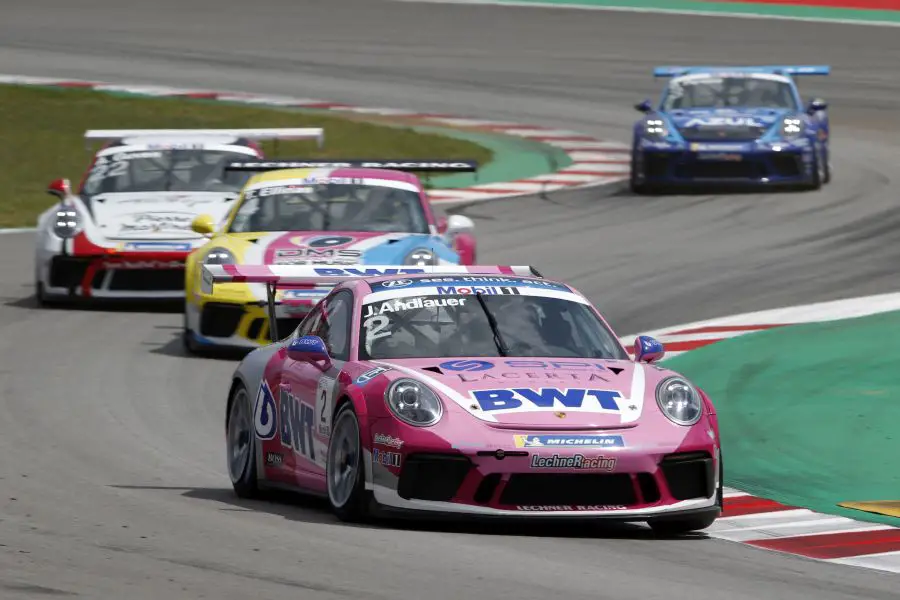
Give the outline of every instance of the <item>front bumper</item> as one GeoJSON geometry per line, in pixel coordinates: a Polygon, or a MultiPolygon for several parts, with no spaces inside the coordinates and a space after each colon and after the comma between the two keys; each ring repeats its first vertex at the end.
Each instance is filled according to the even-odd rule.
{"type": "Polygon", "coordinates": [[[718,514],[719,452],[712,443],[664,449],[627,449],[573,448],[511,449],[498,457],[496,450],[441,452],[412,448],[404,452],[373,446],[371,492],[381,512],[424,516],[429,514],[571,519],[598,518],[626,521],[642,521],[699,514],[718,514]],[[533,468],[534,455],[582,456],[614,458],[613,469],[533,468]]]}
{"type": "Polygon", "coordinates": [[[667,148],[647,146],[637,148],[634,154],[633,166],[635,183],[651,186],[666,185],[723,184],[796,185],[811,184],[815,178],[815,167],[814,154],[811,147],[775,146],[764,147],[753,144],[732,144],[690,143],[682,146],[667,148]]]}
{"type": "Polygon", "coordinates": [[[142,255],[137,253],[121,254],[110,253],[105,255],[54,255],[41,268],[40,278],[46,295],[75,298],[158,300],[178,300],[184,298],[184,263],[188,253],[142,255]]]}
{"type": "MultiPolygon", "coordinates": [[[[199,296],[199,301],[189,301],[186,306],[186,322],[189,333],[196,343],[210,347],[233,348],[257,348],[271,343],[268,318],[267,302],[263,300],[241,301],[221,296],[199,296]]],[[[282,339],[294,331],[319,300],[309,300],[285,302],[280,300],[276,303],[276,320],[279,335],[282,339]]]]}

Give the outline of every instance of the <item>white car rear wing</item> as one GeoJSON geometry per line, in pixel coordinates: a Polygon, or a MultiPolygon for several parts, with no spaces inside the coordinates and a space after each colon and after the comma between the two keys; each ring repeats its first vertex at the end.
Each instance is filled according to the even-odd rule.
{"type": "Polygon", "coordinates": [[[201,291],[206,294],[211,294],[215,283],[266,283],[270,337],[274,343],[279,340],[276,317],[276,293],[278,284],[293,285],[335,285],[345,280],[392,276],[431,274],[440,275],[506,275],[544,278],[533,266],[475,266],[453,265],[419,266],[377,265],[336,265],[202,265],[201,291]]]}
{"type": "Polygon", "coordinates": [[[200,139],[209,138],[231,137],[235,139],[266,140],[302,140],[315,139],[320,147],[324,144],[324,128],[262,128],[258,129],[148,129],[116,130],[88,130],[83,137],[87,140],[104,140],[108,141],[126,138],[196,138],[200,139]]]}

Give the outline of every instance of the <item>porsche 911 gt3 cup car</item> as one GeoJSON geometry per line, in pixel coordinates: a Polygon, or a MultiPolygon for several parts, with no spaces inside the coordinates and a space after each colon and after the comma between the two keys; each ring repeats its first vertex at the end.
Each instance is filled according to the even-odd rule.
{"type": "MultiPolygon", "coordinates": [[[[216,231],[213,217],[201,216],[195,220],[194,231],[210,237],[207,243],[189,256],[185,273],[186,307],[183,341],[189,353],[217,347],[256,347],[271,340],[265,312],[266,286],[242,282],[218,286],[213,294],[202,292],[202,264],[311,264],[322,263],[355,265],[369,263],[407,266],[474,263],[476,247],[473,222],[462,214],[439,219],[433,213],[420,179],[408,171],[456,172],[477,170],[472,161],[365,161],[319,162],[280,160],[261,162],[234,162],[227,170],[259,173],[247,182],[223,226],[216,231]]],[[[331,288],[283,289],[277,300],[277,318],[282,327],[294,327],[331,288]]]]}
{"type": "Polygon", "coordinates": [[[227,214],[248,174],[224,171],[224,166],[231,161],[262,158],[257,140],[284,139],[317,139],[321,145],[324,131],[318,128],[292,129],[124,130],[89,130],[85,139],[108,141],[98,152],[75,194],[68,179],[55,180],[47,191],[61,200],[38,218],[35,269],[36,295],[41,302],[76,298],[181,299],[184,293],[184,260],[192,250],[206,241],[204,237],[191,231],[190,224],[198,214],[208,214],[217,222],[227,214]]]}
{"type": "MultiPolygon", "coordinates": [[[[530,267],[426,266],[399,274],[361,278],[345,265],[203,265],[206,289],[236,281],[269,285],[271,304],[278,286],[325,283],[336,285],[294,331],[278,332],[286,338],[247,354],[232,376],[226,407],[226,448],[228,469],[236,494],[252,498],[261,487],[277,486],[325,496],[340,519],[357,520],[372,514],[594,519],[646,522],[667,535],[706,528],[719,516],[723,504],[722,461],[716,412],[709,398],[684,376],[653,364],[664,355],[661,343],[646,336],[637,337],[633,362],[602,316],[584,296],[566,284],[544,279],[530,267]]],[[[390,267],[377,266],[371,270],[386,273],[390,267]]]]}
{"type": "Polygon", "coordinates": [[[648,99],[634,107],[646,115],[634,125],[631,173],[631,187],[634,192],[664,191],[688,184],[753,184],[769,186],[791,185],[816,189],[830,181],[829,121],[824,100],[814,99],[804,106],[792,75],[829,75],[828,66],[785,66],[729,67],[696,66],[692,67],[657,67],[654,72],[655,77],[672,77],[655,109],[648,99]]]}

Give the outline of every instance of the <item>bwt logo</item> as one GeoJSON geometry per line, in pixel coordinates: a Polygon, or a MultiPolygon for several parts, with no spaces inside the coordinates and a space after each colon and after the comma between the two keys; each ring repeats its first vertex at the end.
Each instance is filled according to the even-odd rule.
{"type": "Polygon", "coordinates": [[[538,390],[523,388],[513,388],[509,389],[490,389],[474,391],[472,395],[482,410],[487,412],[498,411],[512,411],[519,412],[562,409],[578,409],[613,412],[619,412],[619,406],[616,400],[623,398],[618,391],[610,390],[575,388],[562,389],[554,388],[542,388],[538,390]]]}
{"type": "Polygon", "coordinates": [[[490,369],[494,367],[493,363],[487,361],[475,360],[458,360],[454,361],[450,361],[439,364],[439,367],[443,369],[455,371],[482,371],[490,369]]]}

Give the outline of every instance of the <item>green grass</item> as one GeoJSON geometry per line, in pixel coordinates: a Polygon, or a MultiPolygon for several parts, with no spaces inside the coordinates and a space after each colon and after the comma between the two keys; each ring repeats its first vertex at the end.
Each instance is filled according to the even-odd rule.
{"type": "MultiPolygon", "coordinates": [[[[100,143],[86,148],[83,134],[88,129],[322,127],[325,131],[325,145],[320,150],[314,141],[278,142],[278,157],[340,158],[473,159],[484,165],[492,159],[492,152],[477,144],[440,135],[420,133],[411,129],[369,123],[356,119],[270,107],[253,107],[198,100],[125,96],[79,89],[58,89],[0,85],[0,164],[5,165],[0,171],[0,227],[34,226],[38,215],[57,200],[45,192],[48,182],[66,176],[76,187],[100,143]]],[[[267,156],[273,157],[274,145],[268,141],[262,145],[267,156]]]]}

